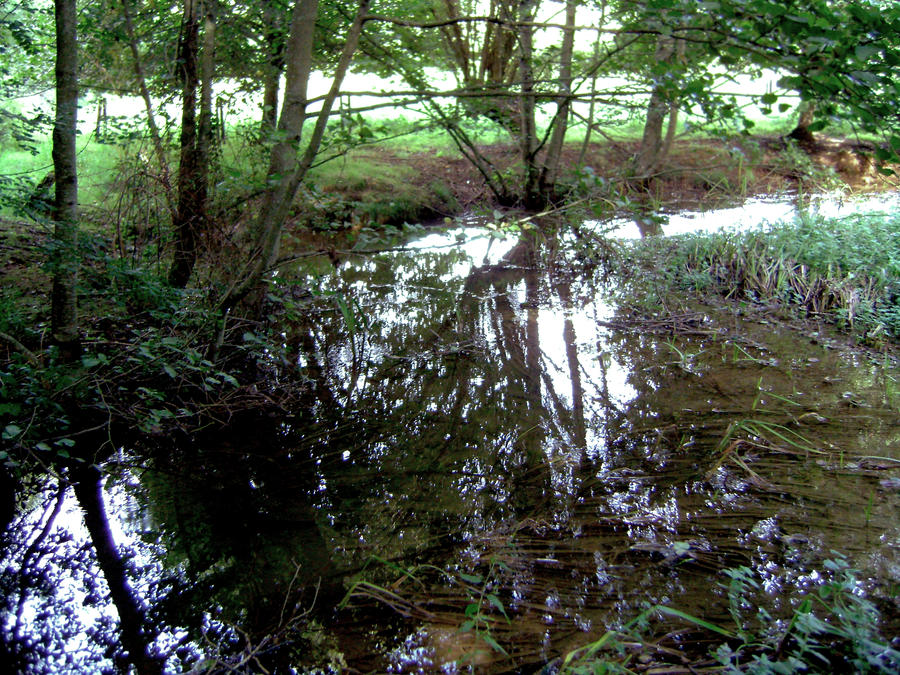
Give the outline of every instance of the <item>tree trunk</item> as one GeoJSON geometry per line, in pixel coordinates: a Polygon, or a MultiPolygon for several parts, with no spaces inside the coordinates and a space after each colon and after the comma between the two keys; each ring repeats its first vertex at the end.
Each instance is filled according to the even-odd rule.
{"type": "Polygon", "coordinates": [[[521,124],[520,141],[520,154],[524,166],[523,189],[523,201],[527,208],[539,208],[545,204],[540,193],[540,172],[536,159],[538,148],[536,121],[536,96],[534,88],[533,55],[533,37],[534,29],[532,25],[537,0],[523,0],[519,6],[518,20],[519,54],[519,72],[521,79],[521,86],[519,103],[521,124]]]}
{"type": "Polygon", "coordinates": [[[278,127],[278,142],[273,146],[268,176],[269,189],[265,195],[262,211],[252,230],[255,244],[250,260],[240,276],[226,294],[220,304],[226,310],[232,307],[258,285],[277,260],[282,232],[300,184],[318,152],[331,111],[359,41],[370,0],[360,0],[357,12],[348,34],[329,92],[324,99],[313,130],[301,159],[297,159],[307,102],[307,88],[312,59],[313,30],[318,8],[318,0],[298,0],[294,9],[290,34],[286,50],[286,81],[284,99],[278,127]]]}
{"type": "Polygon", "coordinates": [[[77,250],[78,206],[76,151],[76,133],[78,94],[77,65],[77,20],[75,0],[55,0],[56,56],[55,74],[56,84],[56,112],[52,148],[55,179],[55,197],[53,210],[55,247],[51,259],[53,274],[51,305],[51,332],[64,360],[74,360],[80,356],[81,349],[77,313],[77,300],[76,296],[79,261],[77,250]]]}
{"type": "Polygon", "coordinates": [[[815,118],[816,105],[815,101],[802,101],[798,107],[799,113],[799,117],[796,126],[787,136],[797,141],[801,144],[811,145],[815,143],[815,138],[809,127],[813,122],[815,118]]]}
{"type": "Polygon", "coordinates": [[[107,583],[113,603],[119,616],[119,628],[123,645],[128,653],[128,659],[139,675],[155,675],[163,673],[163,660],[151,654],[150,647],[153,641],[146,630],[144,614],[128,583],[126,566],[115,545],[103,501],[100,471],[94,467],[81,468],[74,490],[84,514],[84,520],[96,553],[97,561],[107,583]]]}
{"type": "Polygon", "coordinates": [[[283,22],[280,13],[275,5],[275,0],[263,0],[263,17],[265,41],[269,48],[268,57],[263,76],[262,131],[264,138],[268,138],[276,129],[277,124],[280,80],[285,64],[285,39],[283,22]]]}
{"type": "Polygon", "coordinates": [[[213,142],[214,142],[213,125],[213,85],[215,77],[216,19],[218,0],[204,0],[204,20],[203,41],[201,53],[201,81],[200,114],[197,142],[198,172],[197,186],[200,203],[201,222],[205,227],[209,195],[209,175],[213,142]]]}
{"type": "Polygon", "coordinates": [[[147,84],[137,40],[135,34],[130,6],[130,0],[122,0],[123,16],[130,49],[134,62],[134,70],[147,115],[147,120],[155,153],[160,166],[161,178],[167,204],[172,218],[174,219],[175,207],[173,200],[169,166],[159,130],[155,117],[152,101],[147,84]]]}
{"type": "Polygon", "coordinates": [[[442,0],[432,5],[431,14],[438,21],[449,21],[440,30],[446,54],[453,64],[457,81],[462,90],[478,94],[474,97],[462,97],[458,100],[470,115],[487,117],[505,129],[513,139],[519,140],[520,117],[515,100],[509,96],[510,87],[517,75],[516,45],[517,31],[513,28],[518,0],[491,0],[488,16],[501,18],[509,24],[505,25],[490,22],[485,25],[483,32],[469,30],[455,20],[465,16],[458,0],[442,0]]]}
{"type": "MultiPolygon", "coordinates": [[[[594,121],[596,109],[596,99],[598,75],[598,69],[594,68],[591,73],[591,81],[589,99],[589,107],[586,120],[586,129],[584,137],[576,166],[579,171],[583,168],[585,156],[590,145],[592,135],[594,128],[594,121]]],[[[603,36],[602,29],[605,18],[605,3],[601,3],[601,17],[598,25],[597,36],[593,44],[593,58],[595,62],[599,61],[600,45],[603,36]]]]}
{"type": "MultiPolygon", "coordinates": [[[[662,85],[658,81],[654,86],[649,100],[641,145],[634,163],[634,173],[636,178],[641,181],[646,181],[659,166],[664,158],[663,153],[664,144],[663,137],[663,126],[675,103],[662,85]]],[[[655,58],[656,62],[663,64],[671,64],[676,56],[676,40],[670,36],[659,35],[657,39],[655,58]]],[[[670,119],[670,133],[674,133],[674,126],[670,119]]],[[[677,122],[677,112],[674,120],[677,122]]]]}
{"type": "Polygon", "coordinates": [[[540,192],[547,197],[553,191],[558,175],[559,165],[568,125],[572,90],[572,65],[574,46],[576,7],[576,0],[566,0],[566,17],[560,54],[559,81],[560,87],[556,113],[553,120],[553,131],[544,161],[540,179],[540,192]]]}
{"type": "Polygon", "coordinates": [[[178,203],[173,227],[175,234],[175,248],[173,262],[169,272],[169,284],[181,288],[187,285],[197,258],[198,236],[205,213],[205,186],[201,184],[201,172],[196,114],[197,90],[199,84],[198,67],[199,35],[199,0],[184,0],[184,9],[178,51],[178,69],[182,84],[182,123],[180,137],[180,158],[178,180],[178,203]]]}

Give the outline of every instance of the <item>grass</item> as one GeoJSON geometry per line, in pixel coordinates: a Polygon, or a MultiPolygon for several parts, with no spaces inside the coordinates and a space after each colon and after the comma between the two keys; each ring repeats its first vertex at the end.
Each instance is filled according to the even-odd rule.
{"type": "Polygon", "coordinates": [[[724,232],[686,236],[660,243],[638,244],[635,253],[647,263],[655,265],[661,259],[662,267],[656,269],[657,276],[676,286],[701,291],[715,291],[729,298],[794,308],[808,316],[824,317],[850,330],[863,339],[875,343],[887,338],[900,338],[900,214],[858,215],[831,219],[806,215],[796,221],[741,233],[724,232]]]}
{"type": "MultiPolygon", "coordinates": [[[[117,145],[97,142],[93,136],[79,136],[77,144],[80,202],[87,204],[102,203],[107,197],[109,178],[115,174],[117,166],[128,148],[117,145]]],[[[51,153],[52,143],[48,136],[36,146],[34,154],[14,147],[4,147],[0,153],[0,176],[24,176],[29,178],[32,184],[39,183],[53,168],[51,153]]]]}

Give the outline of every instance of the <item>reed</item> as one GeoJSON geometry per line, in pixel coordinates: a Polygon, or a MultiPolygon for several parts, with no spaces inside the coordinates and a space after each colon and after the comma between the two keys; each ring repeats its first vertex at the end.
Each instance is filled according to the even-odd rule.
{"type": "Polygon", "coordinates": [[[900,337],[900,215],[881,215],[831,219],[805,217],[795,223],[778,225],[769,229],[738,233],[724,232],[684,237],[674,241],[674,252],[663,261],[664,276],[677,285],[713,289],[730,299],[750,300],[764,305],[790,307],[802,312],[808,317],[826,318],[872,341],[900,337]]]}

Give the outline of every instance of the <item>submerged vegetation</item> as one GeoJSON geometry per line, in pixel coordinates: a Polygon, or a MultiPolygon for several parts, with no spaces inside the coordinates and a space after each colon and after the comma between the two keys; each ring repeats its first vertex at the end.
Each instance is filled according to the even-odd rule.
{"type": "Polygon", "coordinates": [[[690,669],[730,674],[749,673],[760,675],[804,673],[894,673],[900,666],[900,651],[882,637],[879,631],[879,612],[873,604],[862,596],[857,571],[851,569],[843,558],[825,560],[820,580],[806,593],[790,600],[790,613],[785,619],[775,619],[766,608],[765,593],[748,567],[725,570],[729,610],[733,625],[723,627],[666,606],[650,607],[617,631],[610,631],[599,640],[567,654],[556,673],[572,675],[594,675],[637,672],[650,669],[654,672],[677,672],[665,665],[681,663],[700,645],[707,645],[708,653],[689,663],[690,669]],[[694,633],[681,630],[648,640],[645,636],[663,616],[693,627],[694,633]]]}

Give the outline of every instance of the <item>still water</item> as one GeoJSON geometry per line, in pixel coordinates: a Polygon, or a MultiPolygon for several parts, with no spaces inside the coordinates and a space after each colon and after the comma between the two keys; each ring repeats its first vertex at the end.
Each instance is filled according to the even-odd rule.
{"type": "MultiPolygon", "coordinates": [[[[547,664],[630,620],[649,604],[661,603],[723,625],[727,618],[724,569],[747,565],[764,589],[756,602],[784,611],[787,595],[821,582],[824,560],[839,552],[861,571],[865,591],[895,613],[894,587],[900,580],[900,428],[895,367],[846,350],[821,327],[798,331],[684,301],[663,315],[636,302],[618,273],[570,242],[469,227],[433,233],[387,251],[314,257],[278,277],[291,309],[269,317],[278,342],[260,368],[260,387],[297,389],[289,409],[237,412],[219,428],[173,442],[166,452],[121,451],[104,491],[112,536],[129,565],[129,581],[167,671],[260,672],[314,664],[358,672],[538,672],[547,664]]],[[[10,529],[3,563],[4,631],[33,646],[33,672],[81,672],[113,667],[116,617],[74,499],[51,476],[10,529]]],[[[658,634],[679,628],[659,621],[658,634]]]]}

